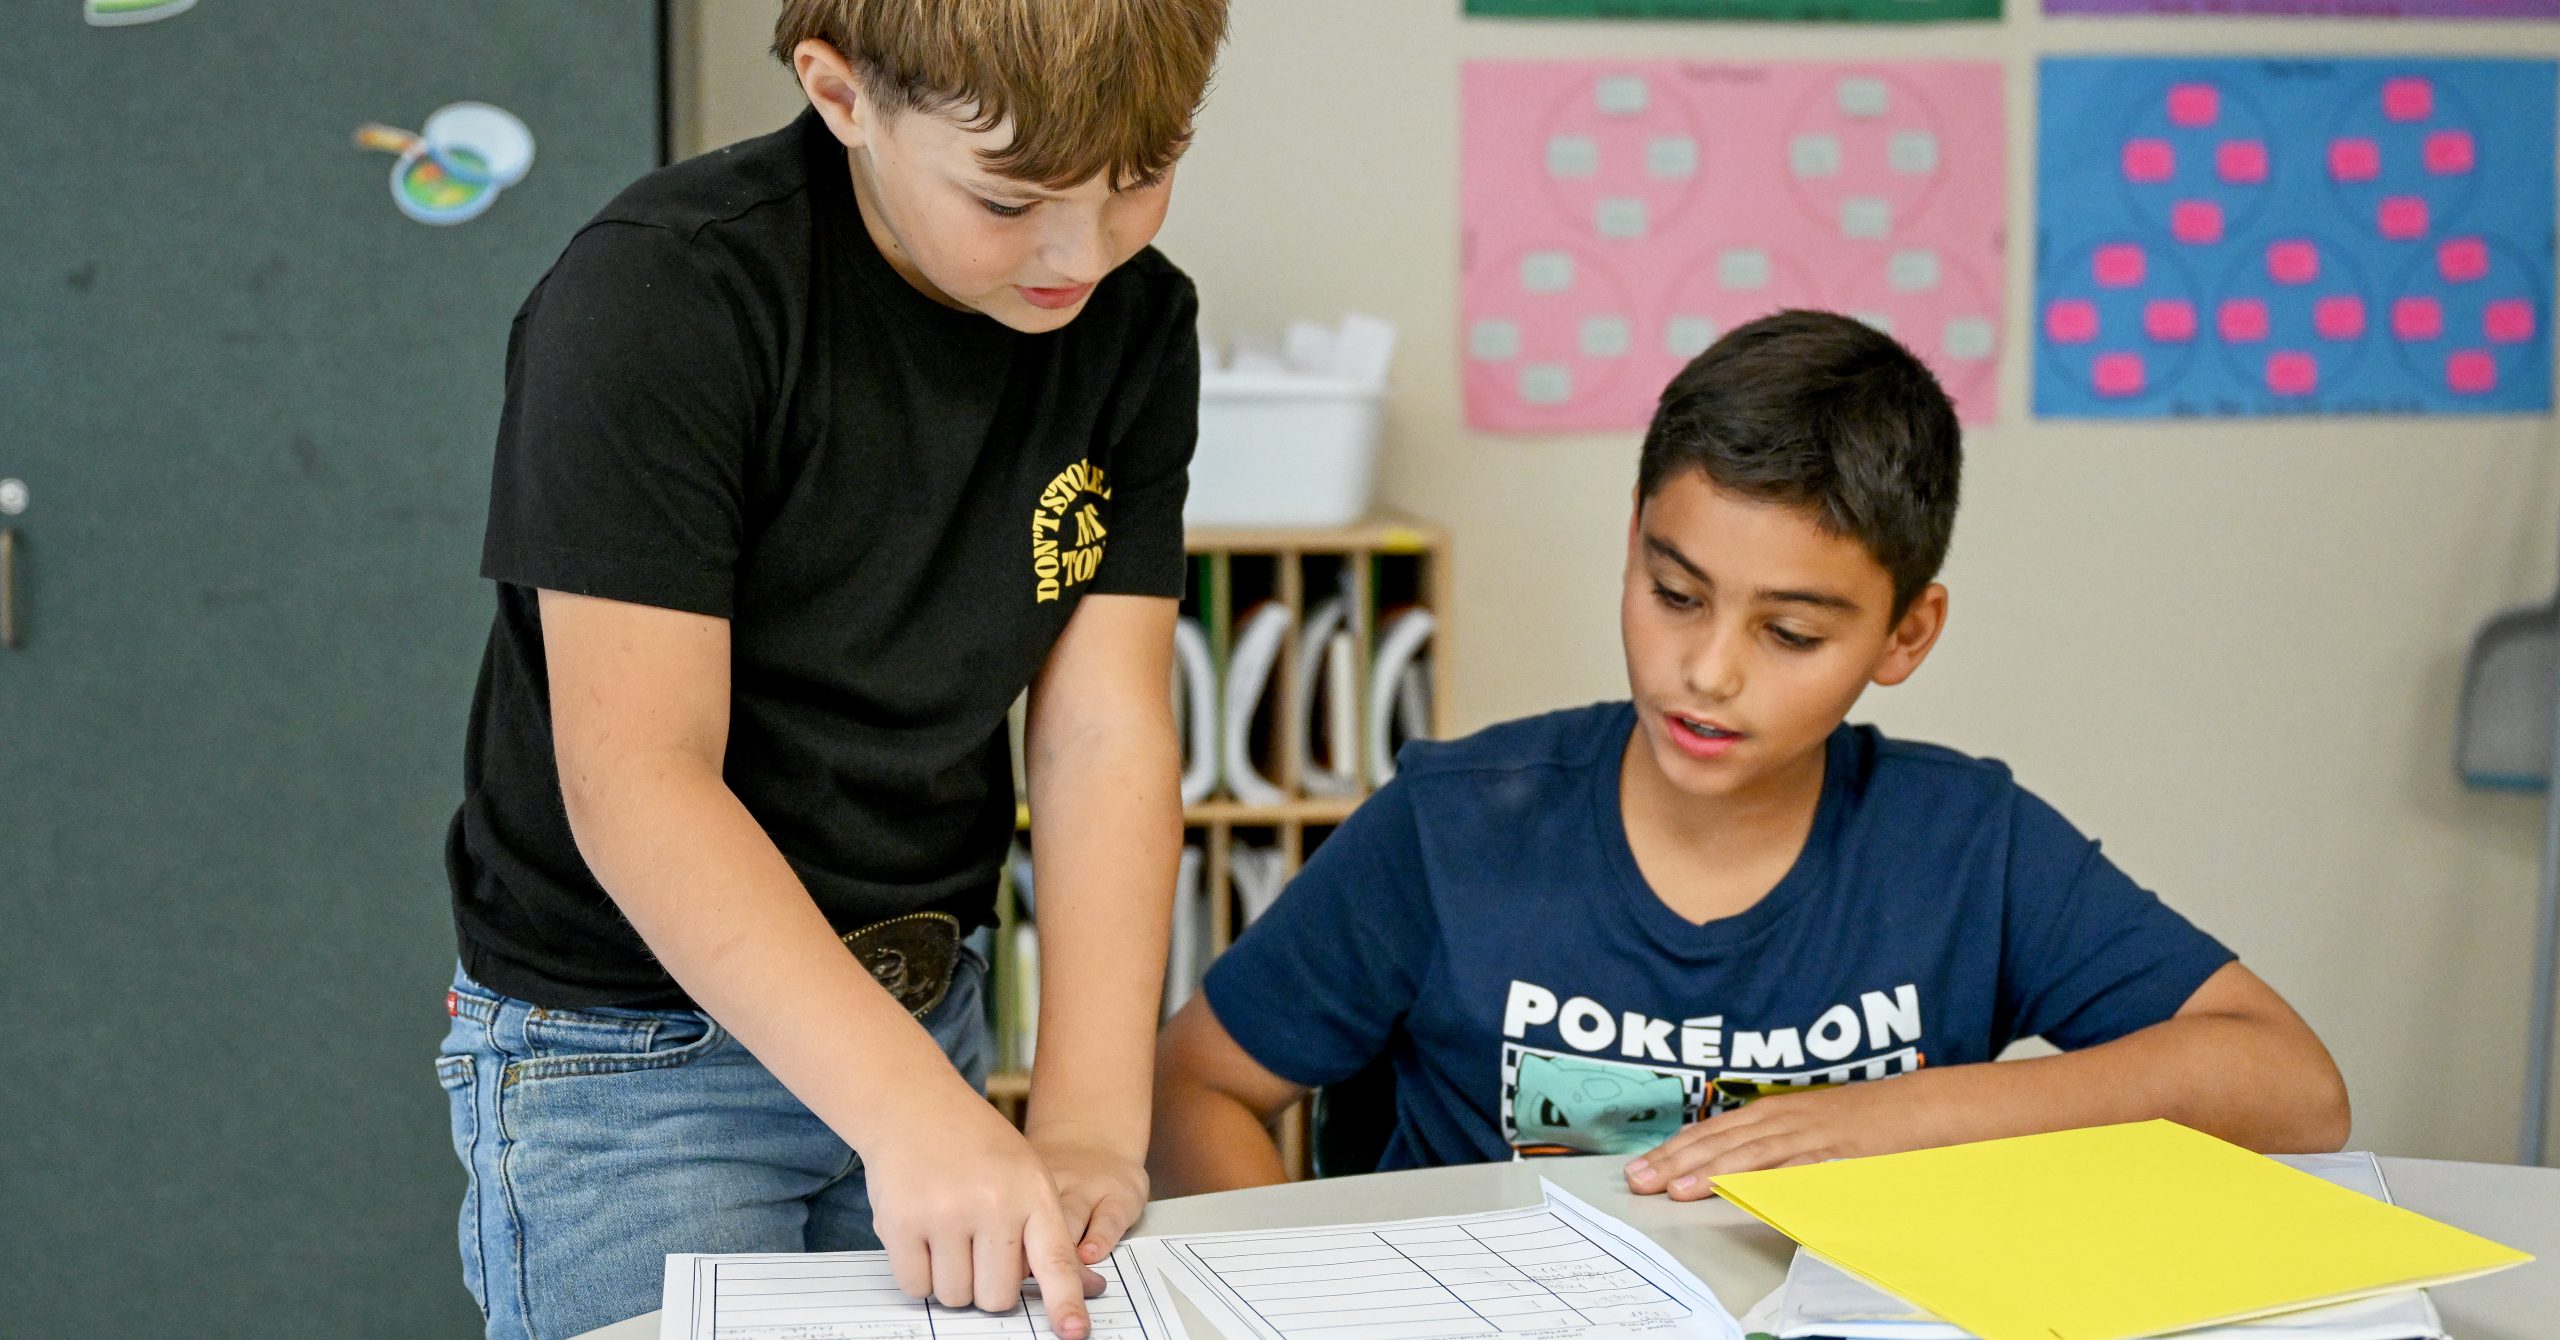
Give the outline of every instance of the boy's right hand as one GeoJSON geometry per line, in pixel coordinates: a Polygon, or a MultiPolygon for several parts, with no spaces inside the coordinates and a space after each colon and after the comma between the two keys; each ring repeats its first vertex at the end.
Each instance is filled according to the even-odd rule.
{"type": "Polygon", "coordinates": [[[1051,1330],[1062,1340],[1086,1340],[1091,1327],[1083,1299],[1100,1294],[1106,1281],[1074,1259],[1076,1243],[1065,1224],[1058,1192],[1044,1164],[1021,1134],[988,1104],[973,1095],[864,1154],[876,1233],[887,1250],[896,1282],[909,1296],[1000,1312],[1016,1306],[1026,1275],[1038,1283],[1051,1330]]]}

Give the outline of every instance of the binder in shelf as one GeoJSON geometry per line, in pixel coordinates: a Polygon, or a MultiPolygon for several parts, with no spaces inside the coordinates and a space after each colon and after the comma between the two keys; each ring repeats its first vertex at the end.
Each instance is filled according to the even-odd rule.
{"type": "Polygon", "coordinates": [[[1199,848],[1186,845],[1181,853],[1177,873],[1162,1012],[1167,1020],[1197,989],[1212,951],[1210,943],[1211,921],[1206,892],[1202,885],[1203,854],[1199,848]]]}
{"type": "Polygon", "coordinates": [[[1224,689],[1222,766],[1229,791],[1241,802],[1254,805],[1278,805],[1289,799],[1281,787],[1263,775],[1254,758],[1254,723],[1295,616],[1285,603],[1269,600],[1254,608],[1243,620],[1228,665],[1224,689]]]}
{"type": "Polygon", "coordinates": [[[1412,605],[1382,620],[1369,683],[1368,722],[1368,771],[1373,784],[1383,786],[1395,776],[1394,749],[1404,739],[1428,735],[1429,709],[1424,649],[1436,629],[1436,618],[1429,609],[1412,605]]]}
{"type": "Polygon", "coordinates": [[[1181,802],[1187,807],[1205,801],[1217,788],[1220,766],[1219,682],[1206,635],[1197,619],[1184,617],[1175,624],[1174,707],[1183,761],[1180,789],[1181,802]]]}
{"type": "Polygon", "coordinates": [[[1322,602],[1309,614],[1300,642],[1296,680],[1296,731],[1290,741],[1303,791],[1309,796],[1329,798],[1357,795],[1363,787],[1359,735],[1360,700],[1356,643],[1351,628],[1351,601],[1338,595],[1322,602]]]}

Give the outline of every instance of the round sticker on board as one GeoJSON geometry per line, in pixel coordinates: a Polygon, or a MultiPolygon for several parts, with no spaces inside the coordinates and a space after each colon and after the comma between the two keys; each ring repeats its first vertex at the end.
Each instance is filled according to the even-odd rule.
{"type": "Polygon", "coordinates": [[[390,190],[395,206],[414,221],[434,225],[460,224],[487,212],[503,190],[521,181],[529,171],[535,155],[534,138],[522,120],[505,110],[486,103],[461,102],[436,110],[418,134],[375,123],[359,128],[355,141],[361,146],[398,154],[390,174],[390,190]]]}
{"type": "Polygon", "coordinates": [[[426,151],[448,175],[457,179],[504,189],[524,179],[534,159],[534,140],[525,122],[505,110],[486,103],[464,102],[444,106],[428,117],[420,134],[426,151]]]}
{"type": "Polygon", "coordinates": [[[197,0],[84,0],[84,19],[88,25],[98,27],[134,26],[172,17],[191,9],[197,0]]]}

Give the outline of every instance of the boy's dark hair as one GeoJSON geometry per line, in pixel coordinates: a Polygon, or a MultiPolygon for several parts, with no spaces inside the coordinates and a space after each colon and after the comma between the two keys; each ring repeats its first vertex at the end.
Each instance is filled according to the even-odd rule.
{"type": "Polygon", "coordinates": [[[1936,576],[1947,554],[1958,500],[1961,455],[1960,432],[1952,404],[1928,368],[1893,339],[1851,318],[1827,312],[1788,310],[1755,320],[1728,333],[1676,375],[1660,398],[1639,459],[1639,499],[1649,499],[1666,481],[1690,471],[1702,472],[1718,488],[1757,500],[1810,510],[1824,532],[1856,538],[1893,580],[1895,621],[1936,576]]]}
{"type": "Polygon", "coordinates": [[[787,67],[802,40],[824,40],[855,66],[871,99],[884,113],[958,111],[973,131],[1013,122],[1011,147],[987,157],[985,166],[1000,175],[1058,190],[1104,175],[1113,190],[1154,178],[1169,168],[1187,146],[1227,24],[1226,0],[784,0],[772,50],[787,67]]]}

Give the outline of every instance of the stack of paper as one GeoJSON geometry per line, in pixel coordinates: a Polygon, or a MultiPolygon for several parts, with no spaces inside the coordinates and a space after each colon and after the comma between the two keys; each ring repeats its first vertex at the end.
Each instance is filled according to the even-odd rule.
{"type": "MultiPolygon", "coordinates": [[[[1100,1264],[1106,1292],[1090,1301],[1094,1340],[1188,1340],[1180,1313],[1162,1296],[1161,1282],[1183,1290],[1228,1340],[1444,1340],[1530,1333],[1544,1340],[1741,1340],[1736,1322],[1692,1272],[1634,1229],[1546,1183],[1544,1204],[1517,1209],[1358,1225],[1130,1239],[1100,1264]]],[[[1053,1340],[1036,1291],[1008,1314],[951,1309],[906,1297],[891,1280],[884,1251],[796,1255],[669,1255],[666,1266],[660,1340],[933,1340],[961,1335],[1053,1340]]]]}
{"type": "Polygon", "coordinates": [[[1244,923],[1249,925],[1265,913],[1285,889],[1289,877],[1287,855],[1275,847],[1238,845],[1230,851],[1230,876],[1241,907],[1244,923]]]}
{"type": "MultiPolygon", "coordinates": [[[[1024,1301],[1004,1314],[949,1307],[907,1296],[895,1283],[884,1251],[790,1254],[670,1254],[665,1261],[660,1340],[949,1340],[953,1337],[1006,1337],[1010,1340],[1056,1340],[1036,1287],[1026,1285],[1024,1301]]],[[[1087,1302],[1091,1340],[1185,1340],[1179,1321],[1124,1244],[1096,1267],[1106,1280],[1105,1293],[1087,1302]]]]}
{"type": "Polygon", "coordinates": [[[1369,774],[1380,787],[1394,779],[1396,746],[1405,739],[1428,738],[1430,713],[1425,648],[1436,631],[1436,618],[1428,608],[1413,606],[1382,616],[1371,674],[1368,756],[1369,774]]]}
{"type": "Polygon", "coordinates": [[[1309,615],[1301,636],[1297,669],[1297,699],[1295,716],[1300,728],[1289,746],[1295,754],[1303,790],[1312,797],[1355,796],[1362,789],[1358,739],[1359,705],[1356,678],[1357,651],[1352,628],[1357,618],[1354,594],[1348,591],[1320,602],[1309,615]]]}
{"type": "MultiPolygon", "coordinates": [[[[1279,661],[1295,620],[1289,608],[1275,600],[1258,603],[1239,617],[1222,684],[1209,688],[1182,687],[1176,696],[1184,711],[1197,718],[1213,693],[1218,735],[1214,770],[1194,756],[1186,763],[1185,802],[1217,785],[1247,805],[1277,805],[1291,798],[1275,778],[1283,775],[1282,754],[1296,767],[1304,793],[1320,797],[1350,796],[1393,779],[1395,754],[1401,743],[1431,735],[1430,645],[1438,625],[1431,609],[1407,605],[1381,614],[1365,690],[1360,681],[1355,630],[1363,614],[1355,592],[1320,600],[1309,611],[1293,667],[1296,684],[1293,713],[1271,712],[1270,721],[1296,720],[1299,738],[1258,738],[1256,728],[1281,677],[1279,661]]],[[[1178,663],[1187,668],[1195,656],[1205,677],[1209,671],[1206,642],[1189,651],[1178,632],[1178,663]]],[[[1207,727],[1202,721],[1189,727],[1192,742],[1207,727]]]]}
{"type": "Polygon", "coordinates": [[[1303,320],[1290,322],[1277,342],[1262,332],[1241,332],[1234,338],[1232,351],[1223,352],[1203,334],[1200,349],[1204,374],[1234,373],[1334,380],[1372,389],[1384,387],[1397,341],[1397,327],[1381,318],[1353,312],[1331,326],[1303,320]]]}
{"type": "Polygon", "coordinates": [[[2528,1261],[2527,1255],[2163,1120],[1711,1178],[1719,1193],[1842,1269],[1985,1340],[2123,1340],[2265,1317],[2475,1277],[2528,1261]]]}
{"type": "Polygon", "coordinates": [[[1200,848],[1186,844],[1179,857],[1161,1017],[1168,1020],[1198,988],[1212,954],[1210,912],[1202,877],[1204,856],[1200,848]]]}
{"type": "Polygon", "coordinates": [[[1223,714],[1222,769],[1228,790],[1238,800],[1251,805],[1277,805],[1288,799],[1285,792],[1262,772],[1253,755],[1253,725],[1294,617],[1286,606],[1275,600],[1259,604],[1242,618],[1228,665],[1223,714]]]}
{"type": "MultiPolygon", "coordinates": [[[[1809,1251],[1797,1251],[1783,1285],[1754,1309],[1745,1326],[1787,1340],[1976,1340],[1970,1333],[1860,1280],[1809,1251]]],[[[2177,1334],[2176,1340],[2445,1340],[2441,1319],[2425,1292],[2413,1289],[2177,1334]]],[[[2377,1161],[2368,1153],[2275,1156],[2277,1161],[2388,1204],[2391,1200],[2377,1161]]]]}
{"type": "Polygon", "coordinates": [[[1177,620],[1174,638],[1176,673],[1173,678],[1173,700],[1183,764],[1179,786],[1181,803],[1186,807],[1204,802],[1216,789],[1219,773],[1219,692],[1218,679],[1206,634],[1196,619],[1187,617],[1177,620]]]}
{"type": "Polygon", "coordinates": [[[1741,1340],[1737,1322],[1693,1273],[1640,1232],[1544,1182],[1544,1203],[1533,1207],[1381,1223],[1175,1236],[1134,1241],[1137,1259],[1193,1300],[1221,1334],[1236,1340],[1446,1340],[1493,1335],[1533,1335],[1545,1340],[1741,1340]]]}

